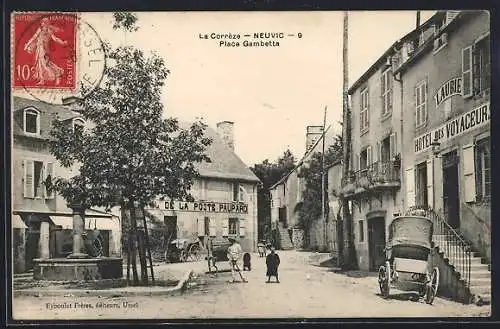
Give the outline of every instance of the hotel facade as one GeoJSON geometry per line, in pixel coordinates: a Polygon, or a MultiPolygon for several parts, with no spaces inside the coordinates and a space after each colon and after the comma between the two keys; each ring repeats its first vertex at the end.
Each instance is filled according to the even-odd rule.
{"type": "Polygon", "coordinates": [[[384,260],[383,251],[388,235],[388,228],[393,218],[415,207],[429,208],[438,213],[488,261],[491,250],[489,195],[491,191],[489,129],[490,52],[489,47],[489,17],[486,11],[441,11],[393,44],[349,89],[351,100],[351,129],[352,174],[342,182],[342,192],[350,201],[358,267],[367,270],[377,270],[384,260]]]}
{"type": "MultiPolygon", "coordinates": [[[[157,200],[154,207],[146,209],[146,216],[152,228],[163,227],[161,231],[169,241],[177,239],[185,239],[189,241],[201,241],[205,247],[209,239],[213,241],[224,241],[231,237],[239,241],[244,251],[253,252],[257,249],[257,185],[260,181],[234,152],[234,122],[224,121],[217,124],[217,132],[208,126],[204,134],[213,141],[207,148],[206,152],[210,160],[197,165],[200,177],[195,180],[190,192],[195,201],[187,202],[172,200],[157,200]]],[[[182,123],[183,128],[188,128],[188,124],[182,123]]]]}

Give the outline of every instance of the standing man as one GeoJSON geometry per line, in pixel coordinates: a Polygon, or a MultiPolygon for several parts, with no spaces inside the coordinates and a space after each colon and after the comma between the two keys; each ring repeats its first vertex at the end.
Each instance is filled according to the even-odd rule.
{"type": "Polygon", "coordinates": [[[229,264],[231,269],[232,279],[230,282],[235,282],[236,275],[236,271],[238,272],[243,282],[246,282],[240,270],[241,268],[242,248],[240,244],[233,238],[228,239],[231,244],[228,248],[227,252],[227,256],[229,261],[229,264]]]}

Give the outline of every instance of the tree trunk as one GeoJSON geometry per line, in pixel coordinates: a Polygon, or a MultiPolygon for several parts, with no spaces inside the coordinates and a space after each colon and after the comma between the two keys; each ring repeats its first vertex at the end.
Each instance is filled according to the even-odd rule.
{"type": "Polygon", "coordinates": [[[143,285],[148,286],[148,281],[147,264],[145,248],[144,239],[145,241],[144,230],[140,230],[136,233],[138,233],[138,243],[139,249],[138,247],[141,270],[141,280],[143,285]]]}
{"type": "Polygon", "coordinates": [[[135,286],[139,285],[139,279],[137,269],[137,225],[135,213],[135,208],[132,202],[131,202],[129,207],[130,211],[130,215],[131,225],[130,229],[131,251],[131,261],[133,277],[133,285],[135,286]]]}

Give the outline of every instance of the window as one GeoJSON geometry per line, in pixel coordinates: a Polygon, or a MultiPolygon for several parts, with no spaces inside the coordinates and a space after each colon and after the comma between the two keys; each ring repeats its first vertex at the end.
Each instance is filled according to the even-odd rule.
{"type": "Polygon", "coordinates": [[[24,173],[23,177],[24,197],[27,198],[40,198],[44,197],[47,199],[52,199],[54,195],[52,187],[52,180],[54,176],[53,169],[53,163],[49,162],[45,163],[41,161],[33,160],[23,160],[24,173]]]}
{"type": "Polygon", "coordinates": [[[491,62],[490,55],[490,37],[485,37],[476,43],[474,48],[473,59],[473,77],[474,93],[477,94],[481,93],[490,88],[490,81],[491,77],[490,62],[491,62]]]}
{"type": "Polygon", "coordinates": [[[364,222],[363,220],[359,220],[359,242],[364,242],[364,222]]]}
{"type": "Polygon", "coordinates": [[[427,164],[428,163],[424,162],[422,163],[417,165],[416,172],[417,177],[415,178],[417,179],[416,184],[416,204],[420,206],[427,206],[428,204],[427,185],[427,164]]]}
{"type": "Polygon", "coordinates": [[[238,235],[239,231],[238,222],[240,221],[236,218],[229,218],[228,227],[229,227],[228,231],[229,235],[238,235]]]}
{"type": "Polygon", "coordinates": [[[378,147],[378,158],[377,156],[378,161],[382,162],[383,163],[389,162],[391,159],[391,148],[390,137],[388,137],[379,142],[378,147]]]}
{"type": "Polygon", "coordinates": [[[208,217],[204,217],[204,235],[206,236],[210,235],[210,218],[208,217]]]}
{"type": "Polygon", "coordinates": [[[367,146],[363,151],[361,151],[359,158],[359,170],[363,170],[368,169],[368,168],[372,163],[372,150],[371,146],[367,146]]]}
{"type": "Polygon", "coordinates": [[[467,47],[462,50],[462,81],[463,79],[462,94],[464,98],[470,97],[476,94],[480,94],[489,89],[490,89],[491,77],[491,70],[490,66],[491,62],[490,45],[490,39],[488,34],[487,36],[483,37],[473,45],[467,47]]]}
{"type": "Polygon", "coordinates": [[[24,110],[23,120],[23,124],[24,132],[30,134],[40,134],[40,112],[37,110],[33,108],[29,108],[24,110]]]}
{"type": "Polygon", "coordinates": [[[419,82],[415,88],[415,104],[416,106],[415,111],[416,123],[416,127],[419,127],[425,124],[427,120],[427,84],[426,80],[422,80],[424,81],[419,82]]]}
{"type": "Polygon", "coordinates": [[[475,152],[476,164],[475,168],[476,184],[476,191],[477,199],[486,201],[490,199],[491,193],[491,158],[490,137],[481,140],[476,143],[475,152]]]}
{"type": "Polygon", "coordinates": [[[381,78],[381,91],[382,111],[382,116],[384,116],[392,112],[392,69],[390,68],[388,69],[382,73],[381,78]]]}
{"type": "Polygon", "coordinates": [[[239,201],[239,191],[240,193],[239,185],[238,183],[233,183],[233,201],[239,201]]]}
{"type": "Polygon", "coordinates": [[[365,88],[365,89],[361,91],[360,98],[361,98],[360,103],[360,130],[362,133],[368,130],[369,124],[369,96],[368,89],[365,88]]]}
{"type": "Polygon", "coordinates": [[[84,120],[79,118],[75,118],[73,121],[73,130],[75,134],[79,134],[80,135],[83,133],[85,124],[84,120]]]}

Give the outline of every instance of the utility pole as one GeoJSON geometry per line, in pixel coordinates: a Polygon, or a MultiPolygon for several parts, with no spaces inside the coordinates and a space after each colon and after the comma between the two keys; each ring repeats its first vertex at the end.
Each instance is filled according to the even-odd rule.
{"type": "MultiPolygon", "coordinates": [[[[343,181],[347,181],[350,171],[350,152],[351,140],[350,131],[351,127],[350,120],[350,113],[348,95],[348,12],[344,10],[343,21],[343,123],[342,125],[343,163],[342,173],[343,181]]],[[[339,256],[342,255],[342,258],[340,264],[343,269],[350,269],[353,264],[353,246],[352,223],[348,200],[342,195],[342,219],[345,229],[345,231],[339,244],[344,243],[345,248],[343,256],[339,249],[339,256]]]]}
{"type": "Polygon", "coordinates": [[[325,202],[326,198],[325,192],[326,188],[325,175],[325,140],[326,136],[325,131],[326,122],[327,106],[325,106],[324,112],[323,129],[322,148],[321,171],[322,196],[322,216],[324,231],[324,240],[325,250],[328,250],[327,227],[327,220],[325,208],[326,208],[325,202]]]}

